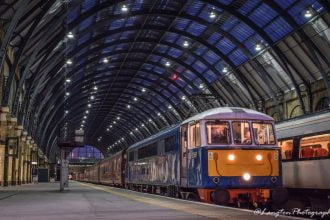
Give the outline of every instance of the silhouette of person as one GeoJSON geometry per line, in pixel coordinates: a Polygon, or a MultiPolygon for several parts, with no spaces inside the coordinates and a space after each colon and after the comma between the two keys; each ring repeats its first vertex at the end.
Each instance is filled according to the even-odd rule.
{"type": "Polygon", "coordinates": [[[213,144],[222,144],[227,143],[226,132],[224,127],[215,127],[211,129],[211,138],[212,136],[211,140],[213,144]]]}

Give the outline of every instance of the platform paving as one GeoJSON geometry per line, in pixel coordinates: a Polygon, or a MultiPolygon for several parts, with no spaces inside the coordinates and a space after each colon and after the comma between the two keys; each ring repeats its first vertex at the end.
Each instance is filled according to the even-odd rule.
{"type": "MultiPolygon", "coordinates": [[[[55,219],[71,220],[114,219],[122,219],[120,220],[132,219],[136,220],[143,219],[173,219],[177,220],[184,219],[191,220],[214,219],[222,219],[226,220],[237,219],[274,219],[276,217],[255,215],[253,212],[241,211],[236,209],[226,208],[216,206],[164,197],[104,186],[75,182],[70,182],[69,190],[63,192],[59,192],[59,183],[48,183],[30,184],[12,187],[0,188],[0,220],[14,220],[18,219],[31,220],[50,220],[55,219]]],[[[285,217],[276,219],[285,219],[285,217]]]]}

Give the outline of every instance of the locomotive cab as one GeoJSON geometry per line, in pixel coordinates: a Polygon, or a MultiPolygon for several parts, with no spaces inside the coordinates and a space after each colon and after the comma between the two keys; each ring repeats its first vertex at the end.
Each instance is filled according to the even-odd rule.
{"type": "Polygon", "coordinates": [[[257,114],[254,110],[252,114],[239,109],[244,112],[230,114],[227,112],[224,114],[209,114],[196,120],[191,120],[181,126],[182,165],[181,170],[181,185],[188,188],[196,187],[200,199],[205,202],[209,202],[221,204],[234,204],[239,206],[244,203],[250,203],[255,205],[268,203],[272,199],[279,203],[286,199],[285,192],[280,189],[282,185],[279,149],[276,142],[276,138],[274,130],[274,122],[272,118],[261,113],[257,114]]]}

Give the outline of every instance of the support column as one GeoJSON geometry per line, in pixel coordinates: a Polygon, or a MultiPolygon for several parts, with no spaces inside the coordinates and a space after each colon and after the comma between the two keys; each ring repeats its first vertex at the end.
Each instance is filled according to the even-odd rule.
{"type": "Polygon", "coordinates": [[[7,133],[7,116],[9,112],[9,108],[5,107],[3,107],[1,108],[0,117],[0,186],[4,186],[7,181],[8,176],[7,175],[7,169],[8,163],[6,155],[6,147],[5,145],[7,133]]]}
{"type": "Polygon", "coordinates": [[[32,182],[32,168],[31,164],[32,160],[32,148],[33,144],[31,142],[31,138],[32,140],[31,136],[28,136],[27,139],[27,182],[30,183],[32,182]]]}
{"type": "Polygon", "coordinates": [[[8,134],[7,123],[7,118],[9,114],[9,108],[7,107],[3,107],[2,106],[0,115],[1,131],[1,144],[0,148],[1,156],[0,162],[1,160],[0,166],[1,164],[0,173],[0,177],[1,185],[4,186],[8,186],[8,174],[9,160],[9,156],[8,147],[6,144],[6,139],[8,134]]]}
{"type": "Polygon", "coordinates": [[[17,184],[18,170],[18,144],[19,138],[17,135],[17,118],[13,118],[9,116],[9,113],[7,116],[7,129],[8,129],[7,133],[6,142],[6,146],[8,149],[8,185],[15,185],[17,184]]]}
{"type": "Polygon", "coordinates": [[[26,131],[22,131],[22,134],[20,140],[21,158],[20,165],[21,169],[20,170],[20,179],[22,184],[25,184],[26,182],[26,152],[27,154],[26,145],[27,133],[26,131]]]}
{"type": "Polygon", "coordinates": [[[22,181],[22,177],[23,163],[23,152],[21,140],[23,128],[23,126],[19,125],[16,128],[17,135],[18,139],[18,151],[17,168],[17,184],[20,185],[21,185],[22,181]]]}

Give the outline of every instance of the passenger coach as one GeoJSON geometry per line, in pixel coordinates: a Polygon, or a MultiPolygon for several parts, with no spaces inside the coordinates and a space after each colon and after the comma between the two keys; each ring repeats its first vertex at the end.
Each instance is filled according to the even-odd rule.
{"type": "Polygon", "coordinates": [[[330,190],[330,153],[330,112],[327,111],[290,120],[276,125],[276,129],[278,134],[279,144],[282,150],[283,168],[283,174],[284,186],[288,188],[291,195],[298,197],[300,201],[305,201],[305,206],[318,206],[322,203],[329,206],[330,190]]]}

